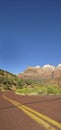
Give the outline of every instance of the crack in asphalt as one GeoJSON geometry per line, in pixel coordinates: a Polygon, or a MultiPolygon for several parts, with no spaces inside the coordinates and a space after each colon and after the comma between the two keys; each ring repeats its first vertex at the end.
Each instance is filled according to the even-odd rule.
{"type": "Polygon", "coordinates": [[[12,108],[14,108],[18,106],[30,104],[42,103],[46,102],[50,102],[56,100],[60,100],[61,98],[61,97],[56,98],[52,99],[41,101],[36,101],[24,103],[20,105],[15,106],[13,105],[4,107],[0,107],[0,110],[12,108]]]}
{"type": "Polygon", "coordinates": [[[52,99],[41,101],[36,101],[25,103],[22,105],[28,104],[32,104],[39,103],[50,102],[56,100],[60,100],[61,98],[61,97],[52,99]]]}

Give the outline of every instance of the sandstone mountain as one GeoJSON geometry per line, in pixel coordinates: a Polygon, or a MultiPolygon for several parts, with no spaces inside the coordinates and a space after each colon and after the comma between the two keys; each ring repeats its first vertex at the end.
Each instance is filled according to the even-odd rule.
{"type": "Polygon", "coordinates": [[[47,64],[49,65],[45,65],[42,67],[38,66],[40,65],[33,67],[31,67],[31,66],[27,68],[24,72],[17,75],[15,75],[11,73],[4,70],[0,69],[0,90],[10,90],[14,89],[13,90],[17,88],[27,87],[31,86],[33,87],[41,85],[42,86],[46,86],[53,85],[59,87],[57,88],[61,88],[61,64],[57,65],[59,66],[54,66],[47,64]]]}
{"type": "Polygon", "coordinates": [[[59,84],[57,85],[61,86],[61,64],[57,65],[59,66],[54,66],[47,64],[49,65],[45,65],[42,67],[39,66],[31,67],[32,66],[28,67],[27,68],[23,73],[19,73],[18,76],[19,78],[30,79],[34,80],[38,80],[44,83],[45,85],[45,83],[49,84],[47,83],[51,84],[49,83],[54,84],[59,84]]]}
{"type": "Polygon", "coordinates": [[[57,65],[59,66],[54,66],[47,64],[49,65],[44,65],[43,67],[37,66],[33,67],[29,67],[22,73],[18,74],[18,77],[22,78],[26,78],[26,79],[30,78],[31,79],[35,79],[48,78],[57,78],[61,77],[61,64],[57,65]]]}

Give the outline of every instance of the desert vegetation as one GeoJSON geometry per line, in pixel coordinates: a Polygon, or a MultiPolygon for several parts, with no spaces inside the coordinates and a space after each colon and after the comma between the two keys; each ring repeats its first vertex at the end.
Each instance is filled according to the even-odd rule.
{"type": "Polygon", "coordinates": [[[19,89],[21,88],[17,89],[16,88],[16,93],[21,94],[23,94],[28,95],[26,94],[33,95],[60,95],[61,93],[61,88],[58,88],[54,86],[46,86],[48,87],[43,86],[40,86],[36,87],[33,88],[33,87],[28,88],[30,87],[19,89]]]}
{"type": "Polygon", "coordinates": [[[61,78],[56,79],[58,80],[54,79],[54,80],[50,78],[50,79],[45,78],[43,79],[44,78],[38,79],[33,79],[27,78],[29,79],[21,78],[19,77],[13,74],[12,74],[9,72],[2,70],[0,70],[0,91],[7,90],[15,90],[16,93],[23,94],[30,94],[30,95],[32,94],[36,95],[34,94],[40,95],[44,95],[42,94],[47,95],[45,94],[49,95],[47,94],[52,94],[56,95],[61,94],[61,81],[60,83],[61,79],[61,78]]]}

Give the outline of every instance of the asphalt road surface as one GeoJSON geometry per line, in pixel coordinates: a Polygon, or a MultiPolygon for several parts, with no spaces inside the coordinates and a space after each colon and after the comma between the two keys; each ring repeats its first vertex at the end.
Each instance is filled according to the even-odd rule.
{"type": "Polygon", "coordinates": [[[14,94],[14,92],[9,92],[10,91],[6,92],[3,92],[5,93],[0,92],[0,130],[61,130],[61,96],[52,96],[54,95],[46,96],[22,96],[14,94]]]}

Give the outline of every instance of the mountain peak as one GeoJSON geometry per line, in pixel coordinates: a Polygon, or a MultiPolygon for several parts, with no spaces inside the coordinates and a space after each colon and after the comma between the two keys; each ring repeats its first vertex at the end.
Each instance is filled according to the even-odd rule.
{"type": "Polygon", "coordinates": [[[26,69],[22,74],[22,76],[20,73],[19,77],[21,77],[21,76],[26,78],[35,79],[39,79],[48,77],[52,77],[52,73],[55,77],[57,77],[61,76],[61,64],[58,64],[58,66],[54,66],[49,64],[47,64],[41,67],[38,65],[34,66],[30,66],[26,68],[26,69]]]}
{"type": "Polygon", "coordinates": [[[46,69],[48,68],[49,69],[55,70],[55,67],[52,65],[46,64],[48,65],[45,65],[41,68],[46,69]]]}
{"type": "Polygon", "coordinates": [[[60,65],[59,63],[57,67],[61,67],[61,63],[60,65]]]}
{"type": "Polygon", "coordinates": [[[43,66],[43,68],[50,67],[52,66],[48,64],[47,64],[43,66]]]}
{"type": "Polygon", "coordinates": [[[40,68],[40,66],[38,65],[36,66],[34,67],[36,68],[40,68]]]}
{"type": "Polygon", "coordinates": [[[55,68],[58,70],[61,70],[61,64],[57,64],[59,65],[55,68]]]}

